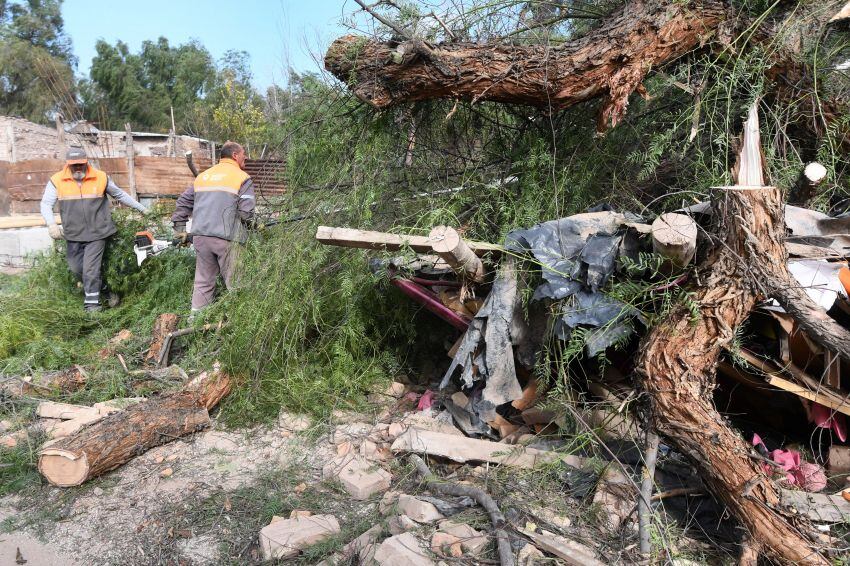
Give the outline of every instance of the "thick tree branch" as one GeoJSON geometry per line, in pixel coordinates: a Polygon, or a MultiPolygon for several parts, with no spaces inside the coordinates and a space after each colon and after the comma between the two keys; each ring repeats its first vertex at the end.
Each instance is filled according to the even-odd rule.
{"type": "Polygon", "coordinates": [[[379,42],[351,35],[336,39],[325,56],[325,67],[338,78],[346,82],[358,97],[380,109],[399,103],[436,98],[457,98],[526,104],[548,109],[562,109],[593,98],[604,97],[599,120],[600,128],[616,125],[625,113],[629,95],[638,88],[649,70],[674,60],[704,44],[728,16],[726,4],[720,0],[679,1],[665,0],[634,0],[604,20],[600,26],[579,39],[559,45],[517,46],[502,44],[451,43],[438,45],[425,57],[415,45],[379,42]]]}

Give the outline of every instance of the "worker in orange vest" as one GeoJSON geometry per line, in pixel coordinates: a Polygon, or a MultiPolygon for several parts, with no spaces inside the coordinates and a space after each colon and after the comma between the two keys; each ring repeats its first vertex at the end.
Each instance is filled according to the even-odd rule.
{"type": "Polygon", "coordinates": [[[192,318],[201,309],[213,301],[217,279],[221,275],[227,288],[232,289],[234,281],[234,271],[240,245],[247,241],[247,223],[252,220],[255,208],[255,193],[252,179],[244,170],[246,155],[242,146],[234,142],[226,142],[221,149],[219,163],[199,174],[192,185],[183,192],[178,199],[172,219],[176,237],[186,241],[188,237],[186,227],[188,219],[192,217],[191,233],[196,255],[196,268],[191,306],[192,318]]]}
{"type": "MultiPolygon", "coordinates": [[[[149,210],[118,187],[106,173],[89,164],[84,149],[72,148],[67,151],[65,167],[51,177],[45,188],[40,206],[40,210],[52,238],[56,240],[63,238],[67,240],[67,260],[69,268],[82,283],[84,294],[84,308],[88,311],[100,311],[101,293],[104,287],[101,273],[102,261],[107,239],[115,233],[117,229],[112,219],[108,194],[120,203],[146,214],[149,210]],[[57,224],[53,209],[58,200],[60,209],[62,226],[57,224]]],[[[110,300],[117,302],[117,295],[110,300]]]]}

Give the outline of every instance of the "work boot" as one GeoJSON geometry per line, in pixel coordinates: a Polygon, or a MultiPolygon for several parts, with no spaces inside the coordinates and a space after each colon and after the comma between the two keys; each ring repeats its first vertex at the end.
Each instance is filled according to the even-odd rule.
{"type": "Polygon", "coordinates": [[[100,304],[86,304],[88,305],[84,305],[84,310],[87,312],[99,312],[103,309],[102,308],[100,304]]]}

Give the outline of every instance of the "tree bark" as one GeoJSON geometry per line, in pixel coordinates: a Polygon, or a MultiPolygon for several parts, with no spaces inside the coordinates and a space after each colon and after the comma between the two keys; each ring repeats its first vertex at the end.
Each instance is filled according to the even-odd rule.
{"type": "Polygon", "coordinates": [[[688,304],[679,304],[662,324],[655,326],[647,336],[637,366],[642,385],[652,399],[652,419],[657,430],[696,464],[704,481],[748,530],[753,542],[773,559],[781,563],[829,564],[815,545],[816,535],[810,525],[781,511],[778,489],[750,456],[751,448],[738,432],[727,424],[712,403],[715,371],[722,347],[734,339],[734,330],[744,321],[763,294],[756,272],[771,272],[777,280],[789,281],[782,238],[784,231],[780,192],[774,187],[733,187],[720,190],[714,201],[718,244],[696,277],[698,283],[688,304]]]}
{"type": "Polygon", "coordinates": [[[149,449],[205,428],[210,422],[208,411],[230,392],[231,382],[227,376],[216,371],[192,382],[179,392],[141,402],[108,416],[75,434],[62,439],[45,447],[39,452],[38,469],[51,484],[62,487],[76,486],[120,466],[149,449]]]}
{"type": "Polygon", "coordinates": [[[147,363],[157,364],[160,358],[162,348],[168,334],[175,331],[178,327],[179,319],[178,315],[171,313],[165,313],[158,316],[154,323],[151,345],[145,359],[147,363]]]}
{"type": "Polygon", "coordinates": [[[426,50],[414,42],[399,43],[371,41],[361,36],[349,35],[336,39],[325,56],[326,69],[349,85],[358,97],[380,109],[399,103],[436,98],[456,98],[526,104],[543,108],[560,109],[604,95],[598,122],[599,130],[616,125],[623,116],[631,93],[642,88],[641,83],[649,70],[674,60],[705,43],[728,16],[725,4],[720,0],[633,0],[604,20],[600,26],[581,38],[555,46],[535,45],[448,43],[426,50]]]}

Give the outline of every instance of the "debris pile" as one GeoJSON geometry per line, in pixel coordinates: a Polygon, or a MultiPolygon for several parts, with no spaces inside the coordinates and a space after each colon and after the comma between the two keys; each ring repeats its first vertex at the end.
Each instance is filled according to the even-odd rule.
{"type": "MultiPolygon", "coordinates": [[[[503,245],[463,240],[463,230],[439,225],[425,237],[319,226],[316,239],[328,245],[415,253],[370,262],[373,272],[384,273],[405,294],[445,321],[449,361],[434,398],[423,395],[432,410],[443,409],[464,436],[412,427],[396,437],[390,449],[395,453],[424,454],[442,461],[489,463],[524,468],[559,461],[577,470],[586,469],[589,454],[565,454],[558,433],[590,433],[608,443],[605,458],[617,462],[598,481],[592,500],[605,511],[609,533],[630,527],[638,499],[679,507],[671,500],[705,495],[706,490],[731,507],[739,520],[759,538],[766,521],[779,524],[797,514],[818,522],[841,523],[850,519],[850,485],[843,481],[848,476],[846,415],[850,415],[847,344],[834,338],[850,330],[850,222],[809,209],[784,205],[784,231],[775,250],[767,248],[777,225],[775,215],[763,232],[748,231],[742,214],[734,211],[748,199],[764,199],[750,207],[783,217],[774,187],[763,187],[756,115],[751,111],[737,167],[741,186],[719,189],[717,200],[647,218],[602,207],[509,233],[503,245]],[[639,400],[645,382],[635,376],[646,352],[647,329],[676,313],[705,321],[708,315],[716,322],[705,347],[724,354],[714,363],[709,349],[701,359],[717,384],[693,394],[721,409],[728,422],[713,425],[728,434],[729,442],[750,447],[743,458],[752,474],[742,496],[733,485],[737,481],[708,474],[696,454],[713,441],[685,430],[663,429],[647,417],[661,405],[650,389],[648,399],[639,400]],[[741,265],[744,255],[728,256],[738,264],[735,284],[752,286],[753,301],[738,304],[733,318],[726,320],[718,305],[749,296],[711,277],[725,237],[728,250],[740,245],[753,261],[777,261],[785,265],[741,265]],[[636,483],[644,458],[626,454],[658,428],[665,440],[653,480],[641,494],[636,483]],[[774,515],[748,518],[735,502],[766,478],[775,480],[779,500],[764,496],[774,515]],[[546,391],[562,382],[572,393],[572,402],[552,405],[546,391]],[[714,236],[723,214],[736,214],[720,238],[714,236]],[[670,471],[689,457],[697,472],[670,471]]],[[[558,555],[571,547],[537,531],[528,536],[539,548],[558,555]]],[[[770,556],[791,556],[790,542],[760,539],[770,556]]],[[[834,539],[828,545],[813,533],[805,544],[829,555],[830,549],[847,545],[834,539]]],[[[451,546],[448,537],[439,537],[436,547],[451,546]]],[[[679,352],[664,351],[670,365],[679,352]]],[[[724,509],[713,502],[718,518],[724,509]]]]}

